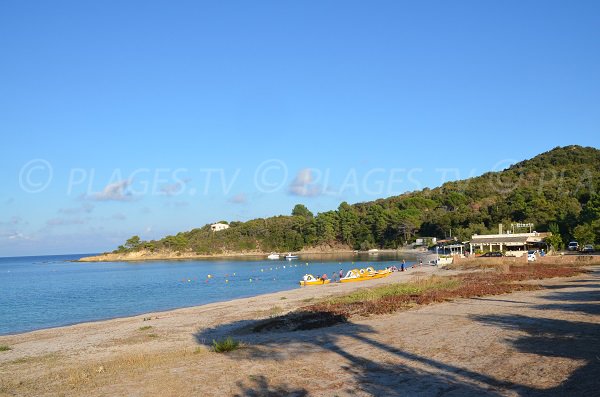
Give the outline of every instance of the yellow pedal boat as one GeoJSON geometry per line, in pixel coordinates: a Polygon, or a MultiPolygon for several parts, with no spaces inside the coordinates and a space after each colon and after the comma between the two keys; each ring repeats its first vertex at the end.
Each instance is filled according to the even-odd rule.
{"type": "Polygon", "coordinates": [[[306,274],[300,282],[301,287],[302,286],[319,285],[329,284],[331,280],[327,279],[323,280],[320,278],[316,278],[311,274],[306,274]]]}
{"type": "Polygon", "coordinates": [[[365,269],[353,269],[347,272],[346,276],[340,279],[340,282],[356,282],[369,280],[386,277],[390,275],[391,271],[387,269],[383,270],[376,271],[373,267],[369,267],[365,269]]]}

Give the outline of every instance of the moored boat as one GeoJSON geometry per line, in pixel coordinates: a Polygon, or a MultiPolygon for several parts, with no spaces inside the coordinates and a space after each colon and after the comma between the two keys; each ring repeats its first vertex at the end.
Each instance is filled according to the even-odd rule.
{"type": "Polygon", "coordinates": [[[344,283],[345,282],[354,282],[363,281],[380,278],[386,277],[390,275],[391,271],[387,269],[377,271],[372,267],[368,267],[365,269],[353,269],[348,271],[345,277],[341,277],[340,282],[344,283]]]}
{"type": "Polygon", "coordinates": [[[293,253],[288,253],[285,257],[285,259],[289,260],[298,259],[298,256],[296,255],[291,254],[293,253]]]}
{"type": "Polygon", "coordinates": [[[269,254],[267,258],[273,260],[279,259],[280,257],[280,255],[276,253],[273,253],[269,254]]]}
{"type": "Polygon", "coordinates": [[[301,287],[302,286],[319,285],[329,284],[331,280],[327,279],[316,278],[311,274],[306,274],[300,282],[301,287]]]}

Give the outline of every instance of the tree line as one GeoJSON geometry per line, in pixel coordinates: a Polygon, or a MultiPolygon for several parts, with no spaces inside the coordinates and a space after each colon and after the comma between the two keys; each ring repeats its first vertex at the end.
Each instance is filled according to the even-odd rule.
{"type": "Polygon", "coordinates": [[[557,148],[514,165],[500,172],[490,172],[474,178],[446,183],[437,188],[418,191],[369,202],[350,204],[343,202],[334,210],[314,214],[303,204],[296,205],[290,215],[255,219],[245,222],[230,221],[228,229],[213,233],[209,225],[151,241],[142,241],[137,235],[129,239],[115,251],[124,252],[144,249],[152,251],[165,250],[203,254],[216,254],[228,252],[271,251],[298,251],[304,248],[321,247],[343,247],[351,249],[366,250],[373,248],[396,248],[412,242],[419,236],[446,238],[451,236],[461,241],[468,241],[473,234],[496,233],[500,223],[507,229],[511,223],[534,223],[536,231],[551,231],[553,235],[549,242],[558,250],[574,238],[581,244],[600,244],[600,195],[596,190],[600,183],[600,150],[588,147],[569,146],[557,148]]]}

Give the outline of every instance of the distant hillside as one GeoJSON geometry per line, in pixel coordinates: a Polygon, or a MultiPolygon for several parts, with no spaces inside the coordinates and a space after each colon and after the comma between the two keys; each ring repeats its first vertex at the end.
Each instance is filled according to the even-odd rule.
{"type": "Polygon", "coordinates": [[[557,148],[512,166],[500,172],[490,172],[478,177],[447,183],[435,189],[426,189],[384,199],[351,205],[343,201],[337,210],[320,213],[315,216],[303,205],[297,205],[290,216],[278,216],[241,222],[231,222],[229,229],[212,233],[209,225],[155,241],[142,241],[135,235],[114,252],[123,253],[136,251],[165,252],[177,252],[201,255],[240,252],[298,251],[315,247],[323,249],[345,247],[349,249],[396,248],[414,240],[418,236],[447,237],[451,234],[461,240],[468,240],[473,233],[497,232],[499,223],[503,223],[507,229],[512,222],[532,222],[537,231],[553,231],[556,236],[552,242],[556,247],[575,237],[582,243],[600,243],[600,195],[596,192],[600,184],[600,150],[590,147],[568,146],[557,148]]]}

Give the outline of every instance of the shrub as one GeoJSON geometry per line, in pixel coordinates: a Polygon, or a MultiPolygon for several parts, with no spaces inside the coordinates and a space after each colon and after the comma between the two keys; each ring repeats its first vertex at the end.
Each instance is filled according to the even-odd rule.
{"type": "Polygon", "coordinates": [[[212,344],[213,346],[214,351],[218,353],[228,352],[236,350],[240,347],[240,345],[239,341],[234,340],[232,337],[228,337],[222,340],[213,340],[212,344]]]}

